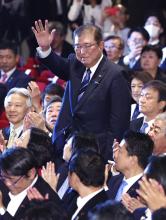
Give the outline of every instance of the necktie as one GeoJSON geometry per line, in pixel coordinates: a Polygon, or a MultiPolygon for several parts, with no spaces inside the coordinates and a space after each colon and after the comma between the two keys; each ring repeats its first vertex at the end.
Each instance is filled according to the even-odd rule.
{"type": "Polygon", "coordinates": [[[90,79],[91,70],[89,68],[88,70],[87,68],[86,73],[81,84],[81,87],[79,93],[78,100],[79,100],[85,91],[89,83],[90,79]]]}
{"type": "Polygon", "coordinates": [[[13,127],[10,133],[9,139],[7,144],[7,148],[9,148],[13,146],[15,137],[16,137],[16,133],[14,128],[13,127]]]}
{"type": "Polygon", "coordinates": [[[136,106],[132,116],[132,120],[137,119],[138,115],[140,114],[139,109],[139,105],[137,103],[136,106]]]}
{"type": "Polygon", "coordinates": [[[7,74],[4,72],[1,76],[1,80],[4,84],[5,83],[7,78],[7,74]]]}
{"type": "Polygon", "coordinates": [[[123,193],[124,187],[127,186],[127,182],[124,180],[123,180],[116,195],[115,199],[116,201],[120,201],[123,193]]]}
{"type": "Polygon", "coordinates": [[[148,123],[146,122],[144,122],[140,129],[140,133],[145,133],[147,126],[148,128],[148,123]]]}

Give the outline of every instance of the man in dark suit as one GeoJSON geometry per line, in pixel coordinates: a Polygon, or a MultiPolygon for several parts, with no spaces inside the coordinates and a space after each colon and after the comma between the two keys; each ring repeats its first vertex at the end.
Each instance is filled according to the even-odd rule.
{"type": "Polygon", "coordinates": [[[148,44],[149,38],[150,38],[148,32],[142,27],[138,27],[131,29],[128,34],[128,38],[127,42],[130,50],[128,54],[124,57],[123,62],[124,64],[129,66],[130,69],[135,70],[140,70],[141,66],[140,65],[140,58],[141,52],[143,47],[148,44]]]}
{"type": "Polygon", "coordinates": [[[0,75],[0,81],[5,84],[8,90],[9,90],[14,87],[22,87],[27,88],[29,81],[30,83],[31,78],[27,75],[25,73],[21,72],[17,69],[17,65],[19,61],[20,57],[19,57],[17,49],[18,49],[16,44],[12,42],[7,41],[3,40],[5,41],[1,41],[0,46],[0,70],[1,68],[0,75]]]}
{"type": "Polygon", "coordinates": [[[74,45],[76,56],[73,54],[66,60],[58,56],[51,51],[50,45],[53,38],[54,31],[50,34],[48,31],[48,22],[45,20],[45,26],[43,26],[41,20],[35,22],[35,27],[32,28],[40,47],[38,49],[38,53],[40,57],[46,57],[45,59],[41,59],[43,63],[49,67],[60,78],[68,81],[66,89],[62,108],[54,130],[53,141],[62,154],[65,138],[70,135],[72,136],[75,131],[79,131],[90,132],[96,134],[100,145],[101,151],[106,159],[111,158],[112,154],[112,150],[111,148],[114,138],[121,139],[124,132],[128,127],[130,114],[130,96],[128,86],[123,74],[123,69],[120,67],[110,62],[103,54],[104,43],[102,39],[101,29],[93,25],[84,25],[75,30],[74,35],[74,45]],[[125,108],[121,109],[123,105],[125,108]]]}
{"type": "Polygon", "coordinates": [[[143,133],[148,133],[154,121],[156,116],[161,113],[165,111],[166,107],[166,84],[161,81],[157,80],[152,80],[144,85],[142,89],[140,98],[139,99],[139,111],[144,114],[144,117],[139,118],[132,121],[131,121],[130,125],[130,129],[134,131],[139,131],[143,133]]]}
{"type": "Polygon", "coordinates": [[[130,196],[135,197],[137,196],[136,189],[140,188],[139,187],[138,181],[139,181],[143,174],[144,170],[147,165],[149,157],[152,155],[153,148],[154,144],[150,137],[147,135],[139,133],[131,132],[130,131],[125,133],[124,138],[121,143],[119,147],[119,151],[117,156],[115,159],[115,166],[117,170],[121,172],[121,174],[116,176],[111,177],[111,178],[108,184],[109,190],[108,194],[110,198],[119,201],[121,200],[123,194],[127,192],[130,196]]]}
{"type": "Polygon", "coordinates": [[[23,218],[25,212],[28,207],[29,201],[27,196],[27,192],[31,187],[35,187],[44,197],[47,193],[50,200],[52,200],[61,207],[61,201],[57,195],[50,187],[42,178],[38,176],[36,167],[36,163],[35,159],[31,153],[27,149],[17,147],[19,148],[12,148],[7,150],[1,155],[0,160],[1,170],[0,181],[1,179],[0,186],[1,193],[0,196],[0,215],[1,219],[12,219],[14,218],[18,220],[23,218]]]}
{"type": "Polygon", "coordinates": [[[69,163],[69,182],[71,187],[75,190],[76,190],[79,195],[79,196],[76,201],[72,201],[72,203],[68,205],[68,209],[69,219],[73,219],[86,220],[87,218],[88,211],[93,208],[96,204],[102,203],[108,199],[107,195],[104,189],[103,188],[105,176],[104,174],[105,172],[105,164],[101,156],[97,153],[91,150],[86,150],[88,151],[81,151],[74,154],[69,163]]]}

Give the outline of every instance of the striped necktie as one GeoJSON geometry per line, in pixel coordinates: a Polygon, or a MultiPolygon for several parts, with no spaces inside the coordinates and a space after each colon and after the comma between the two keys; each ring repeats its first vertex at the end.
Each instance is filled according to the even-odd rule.
{"type": "Polygon", "coordinates": [[[81,98],[86,89],[88,85],[90,80],[91,71],[92,70],[88,69],[87,68],[86,73],[82,81],[79,93],[78,100],[81,98]]]}

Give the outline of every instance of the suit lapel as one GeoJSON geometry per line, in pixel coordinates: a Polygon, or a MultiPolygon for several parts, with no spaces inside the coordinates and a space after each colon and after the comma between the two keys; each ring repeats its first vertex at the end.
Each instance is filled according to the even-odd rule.
{"type": "MultiPolygon", "coordinates": [[[[80,99],[79,102],[77,101],[78,97],[79,90],[77,91],[76,98],[76,102],[77,102],[74,110],[77,111],[88,99],[94,92],[95,89],[99,86],[105,75],[105,71],[103,67],[105,62],[105,56],[100,63],[90,82],[86,90],[80,99]]],[[[79,89],[80,89],[81,83],[80,81],[79,89]]]]}

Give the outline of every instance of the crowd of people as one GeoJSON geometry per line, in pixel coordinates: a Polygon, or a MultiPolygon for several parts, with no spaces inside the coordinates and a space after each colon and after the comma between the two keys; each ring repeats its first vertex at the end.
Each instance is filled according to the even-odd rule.
{"type": "MultiPolygon", "coordinates": [[[[51,14],[45,21],[37,17],[34,21],[31,30],[34,39],[28,45],[31,56],[25,65],[18,43],[4,34],[0,42],[0,204],[0,219],[33,220],[51,219],[71,220],[162,220],[166,218],[166,89],[166,42],[163,10],[147,13],[143,25],[133,27],[129,25],[130,11],[127,5],[117,4],[110,0],[105,1],[91,0],[66,1],[62,8],[61,1],[56,1],[56,15],[51,14]],[[73,45],[67,39],[67,27],[72,33],[73,45]],[[35,38],[36,43],[32,44],[35,38]]],[[[21,2],[15,5],[14,1],[3,1],[1,11],[4,7],[8,9],[8,4],[18,9],[21,2]]]]}

